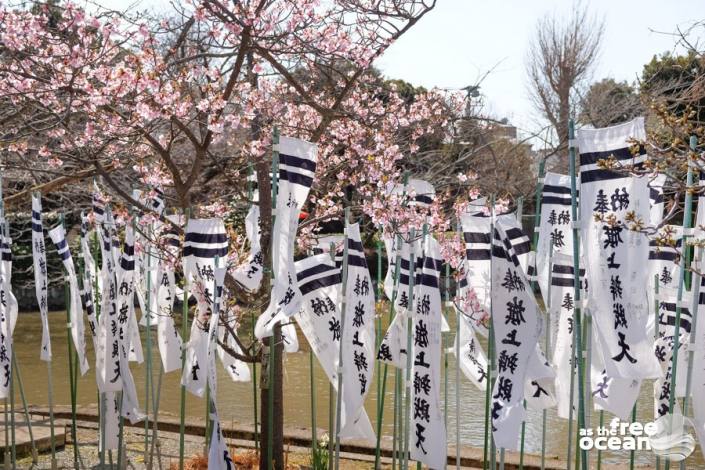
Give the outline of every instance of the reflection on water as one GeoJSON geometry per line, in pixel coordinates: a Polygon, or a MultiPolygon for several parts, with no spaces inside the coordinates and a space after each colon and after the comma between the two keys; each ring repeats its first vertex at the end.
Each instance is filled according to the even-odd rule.
{"type": "MultiPolygon", "coordinates": [[[[47,404],[47,377],[46,365],[38,359],[41,340],[40,314],[20,314],[14,338],[15,349],[28,401],[33,404],[47,404]]],[[[285,355],[284,372],[285,426],[311,428],[311,402],[309,353],[305,339],[300,338],[301,352],[285,355]]],[[[224,423],[253,423],[253,383],[232,383],[219,364],[219,411],[224,423]]],[[[460,393],[460,437],[463,445],[483,446],[485,395],[461,375],[460,393]]],[[[53,356],[54,404],[70,404],[66,318],[64,312],[52,312],[50,316],[53,356]]],[[[568,421],[557,418],[553,410],[549,410],[547,417],[546,445],[547,455],[565,455],[567,447],[568,421]]],[[[329,385],[322,369],[316,364],[314,369],[317,425],[322,430],[328,428],[329,385]]],[[[179,372],[173,372],[163,376],[160,410],[178,416],[180,401],[179,372]]],[[[94,358],[92,343],[88,339],[87,344],[91,369],[78,383],[78,405],[95,405],[97,398],[94,373],[94,358]]],[[[457,415],[455,411],[455,363],[453,355],[448,354],[448,415],[447,420],[448,442],[454,444],[457,415]]],[[[529,410],[526,426],[525,450],[539,453],[541,448],[542,424],[542,413],[529,410]]],[[[394,373],[391,367],[387,376],[383,428],[383,438],[391,439],[393,423],[394,373]]],[[[651,420],[653,415],[652,383],[644,381],[637,411],[638,420],[643,423],[651,420]]],[[[187,415],[191,418],[205,418],[205,401],[187,393],[187,415]]],[[[132,363],[131,368],[136,383],[141,405],[144,406],[146,366],[132,363]]],[[[375,424],[377,401],[377,381],[380,375],[376,370],[374,384],[367,399],[366,410],[375,424]]],[[[705,468],[699,446],[687,462],[688,468],[705,468]]],[[[603,458],[609,462],[628,462],[629,453],[625,451],[620,453],[604,453],[603,458]]],[[[654,465],[651,451],[636,452],[637,463],[654,465]]],[[[154,332],[153,337],[154,353],[153,360],[154,370],[158,372],[160,363],[154,332]]],[[[593,427],[597,427],[597,412],[593,416],[593,427]]],[[[611,416],[605,415],[605,423],[609,423],[611,416]]],[[[445,342],[450,345],[452,337],[447,337],[445,342]]],[[[597,454],[593,451],[591,459],[595,459],[597,454]]],[[[146,337],[143,330],[143,343],[146,337]]]]}

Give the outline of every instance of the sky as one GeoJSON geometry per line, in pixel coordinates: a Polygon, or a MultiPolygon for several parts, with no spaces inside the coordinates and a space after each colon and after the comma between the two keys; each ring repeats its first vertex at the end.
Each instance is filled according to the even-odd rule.
{"type": "MultiPolygon", "coordinates": [[[[444,88],[458,88],[477,83],[487,72],[491,71],[481,84],[481,90],[490,111],[498,118],[506,117],[513,124],[524,130],[540,129],[539,118],[529,98],[525,68],[526,53],[537,22],[545,15],[569,15],[573,2],[569,0],[437,0],[437,6],[387,51],[377,64],[386,76],[403,79],[415,85],[444,88]]],[[[605,20],[605,31],[601,53],[593,75],[594,79],[609,78],[633,82],[640,73],[644,64],[650,61],[654,54],[674,50],[675,40],[672,34],[679,28],[686,28],[698,19],[705,19],[705,0],[592,0],[585,3],[592,13],[605,20]]]]}
{"type": "MultiPolygon", "coordinates": [[[[507,118],[523,132],[539,130],[543,125],[529,98],[525,65],[527,49],[537,22],[546,15],[567,16],[575,3],[571,0],[437,0],[437,6],[390,48],[375,64],[387,77],[403,79],[417,86],[453,89],[477,83],[489,71],[480,86],[488,110],[497,118],[507,118]]],[[[605,21],[605,33],[600,56],[593,75],[594,79],[611,78],[633,82],[639,75],[643,67],[655,54],[674,50],[676,39],[673,35],[679,28],[686,29],[697,20],[705,20],[705,0],[583,0],[592,13],[605,21]]],[[[168,6],[168,0],[111,0],[110,5],[119,9],[130,6],[159,10],[168,6]]]]}

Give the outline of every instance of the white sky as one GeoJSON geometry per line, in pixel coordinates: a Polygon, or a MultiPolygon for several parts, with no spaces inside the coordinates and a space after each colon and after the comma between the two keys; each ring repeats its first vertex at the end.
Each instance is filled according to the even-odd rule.
{"type": "MultiPolygon", "coordinates": [[[[480,87],[490,111],[498,118],[506,117],[522,130],[538,130],[540,126],[528,96],[524,65],[527,46],[538,20],[547,14],[568,15],[573,5],[573,0],[437,0],[437,6],[386,52],[375,65],[388,77],[403,79],[417,86],[447,88],[458,88],[475,83],[489,70],[494,69],[480,87]]],[[[605,19],[605,36],[594,79],[609,78],[633,82],[654,54],[674,49],[675,39],[672,35],[679,27],[685,29],[695,21],[705,19],[705,0],[584,0],[592,13],[605,19]]],[[[130,6],[153,9],[168,8],[168,0],[111,0],[108,5],[118,9],[130,6]]]]}
{"type": "MultiPolygon", "coordinates": [[[[524,64],[529,40],[532,36],[537,21],[546,14],[568,15],[574,2],[568,0],[438,0],[436,7],[387,51],[377,64],[385,75],[427,87],[457,88],[476,83],[488,70],[495,69],[482,83],[481,90],[491,111],[499,117],[508,117],[513,124],[525,129],[539,129],[528,95],[524,64]]],[[[641,72],[643,66],[654,54],[674,49],[675,37],[658,32],[674,33],[678,27],[685,28],[696,20],[705,19],[705,0],[592,0],[587,3],[592,13],[605,19],[605,33],[603,46],[594,78],[599,79],[607,77],[632,82],[641,72]]]]}

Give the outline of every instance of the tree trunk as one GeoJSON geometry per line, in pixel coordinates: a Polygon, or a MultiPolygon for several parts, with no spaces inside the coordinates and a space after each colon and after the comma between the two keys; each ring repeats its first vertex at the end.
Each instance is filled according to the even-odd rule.
{"type": "Polygon", "coordinates": [[[278,322],[273,329],[273,336],[264,340],[265,346],[262,356],[260,388],[261,407],[260,462],[260,470],[269,470],[269,436],[270,424],[269,420],[270,392],[273,393],[272,430],[271,469],[276,470],[284,470],[283,441],[283,409],[282,364],[283,343],[281,336],[281,327],[278,322]],[[273,373],[273,383],[270,383],[271,378],[269,366],[270,354],[274,355],[272,359],[273,373]],[[274,347],[270,348],[273,343],[274,347]]]}

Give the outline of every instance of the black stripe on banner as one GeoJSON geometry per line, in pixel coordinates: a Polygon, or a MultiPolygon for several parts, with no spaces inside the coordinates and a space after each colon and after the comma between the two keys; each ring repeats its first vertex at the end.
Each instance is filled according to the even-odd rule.
{"type": "Polygon", "coordinates": [[[556,196],[549,196],[543,195],[541,201],[541,203],[545,205],[559,205],[572,206],[572,198],[564,198],[556,196]]]}
{"type": "Polygon", "coordinates": [[[463,277],[460,281],[459,286],[460,288],[464,288],[468,286],[469,285],[467,279],[468,278],[463,277]]]}
{"type": "Polygon", "coordinates": [[[425,257],[424,260],[424,267],[427,269],[431,269],[440,272],[442,268],[443,262],[442,260],[437,259],[430,257],[425,257]]]}
{"type": "Polygon", "coordinates": [[[167,239],[166,244],[167,246],[178,247],[176,248],[180,247],[180,244],[178,239],[169,238],[170,239],[167,239]]]}
{"type": "Polygon", "coordinates": [[[438,277],[434,275],[430,274],[423,274],[416,277],[417,283],[418,284],[433,288],[438,288],[439,286],[438,277]]]}
{"type": "MultiPolygon", "coordinates": [[[[589,183],[599,181],[605,181],[629,177],[629,174],[623,171],[617,171],[602,169],[594,169],[596,170],[583,171],[582,170],[580,174],[581,184],[589,183]]],[[[644,165],[638,164],[633,166],[636,168],[640,168],[644,165]]]]}
{"type": "Polygon", "coordinates": [[[37,221],[41,220],[41,214],[39,212],[32,210],[32,219],[37,220],[37,221]]]}
{"type": "Polygon", "coordinates": [[[297,281],[301,281],[319,274],[338,269],[334,266],[325,264],[318,264],[303,270],[297,273],[297,281]]]}
{"type": "Polygon", "coordinates": [[[428,204],[430,205],[433,201],[433,200],[430,196],[424,195],[418,195],[415,197],[415,201],[423,203],[428,204]]]}
{"type": "Polygon", "coordinates": [[[544,184],[543,187],[543,193],[548,193],[548,192],[552,193],[565,194],[571,195],[571,188],[569,187],[553,185],[544,184]]]}
{"type": "Polygon", "coordinates": [[[351,266],[356,266],[364,268],[367,268],[367,266],[365,258],[358,256],[348,254],[348,265],[351,266]]]}
{"type": "Polygon", "coordinates": [[[573,287],[574,285],[574,278],[565,278],[561,277],[557,278],[555,276],[551,281],[551,285],[553,286],[564,287],[573,287]]]}
{"type": "Polygon", "coordinates": [[[304,295],[316,290],[342,283],[340,272],[329,276],[313,280],[298,286],[303,296],[304,295]]]}
{"type": "Polygon", "coordinates": [[[467,243],[483,243],[490,244],[490,238],[489,233],[473,232],[463,232],[464,241],[467,243]]]}
{"type": "Polygon", "coordinates": [[[56,243],[55,244],[57,251],[61,251],[63,249],[67,247],[67,243],[65,238],[56,243]]]}
{"type": "Polygon", "coordinates": [[[125,245],[123,250],[125,255],[130,256],[134,256],[134,245],[125,245]]]}
{"type": "Polygon", "coordinates": [[[647,259],[652,260],[675,261],[677,259],[677,255],[678,254],[670,252],[661,251],[657,252],[649,252],[649,257],[647,259]]]}
{"type": "Polygon", "coordinates": [[[491,253],[490,249],[473,249],[469,250],[466,250],[466,260],[470,261],[489,260],[491,257],[491,253]]]}
{"type": "Polygon", "coordinates": [[[510,240],[512,241],[525,236],[525,235],[522,229],[518,228],[514,227],[516,228],[511,228],[507,230],[506,231],[506,237],[510,240]]]}
{"type": "Polygon", "coordinates": [[[67,250],[59,254],[60,258],[64,261],[68,260],[70,257],[70,252],[67,250]]]}
{"type": "Polygon", "coordinates": [[[42,232],[42,225],[34,222],[32,222],[32,230],[35,232],[42,232]]]}
{"type": "Polygon", "coordinates": [[[531,242],[527,240],[527,241],[517,244],[512,247],[516,255],[522,255],[531,251],[531,242]]]}
{"type": "Polygon", "coordinates": [[[611,157],[618,161],[626,161],[646,154],[644,146],[640,145],[636,155],[632,154],[630,147],[625,147],[617,149],[605,151],[582,153],[580,155],[580,166],[583,166],[596,164],[601,160],[605,160],[611,157]]]}
{"type": "Polygon", "coordinates": [[[227,242],[227,235],[224,233],[215,233],[211,234],[203,233],[192,232],[188,232],[185,236],[185,242],[204,243],[210,243],[214,244],[225,243],[227,242]]]}
{"type": "MultiPolygon", "coordinates": [[[[554,264],[553,267],[553,273],[562,274],[568,274],[573,275],[574,273],[574,266],[570,265],[560,265],[554,264]]],[[[584,276],[585,272],[585,268],[581,268],[580,271],[580,276],[584,276]]]]}
{"type": "Polygon", "coordinates": [[[133,260],[129,260],[125,258],[121,258],[120,261],[120,266],[125,270],[134,270],[135,265],[135,261],[133,260]]]}
{"type": "Polygon", "coordinates": [[[293,172],[289,172],[283,169],[281,169],[279,173],[279,179],[287,181],[294,184],[298,184],[305,187],[310,188],[313,182],[313,178],[308,176],[302,175],[298,173],[293,172]]]}
{"type": "Polygon", "coordinates": [[[364,252],[364,248],[361,242],[352,239],[348,239],[348,248],[351,249],[361,252],[361,253],[364,252]]]}
{"type": "Polygon", "coordinates": [[[298,157],[292,155],[288,155],[280,153],[279,156],[279,163],[288,166],[298,168],[310,171],[315,172],[316,168],[316,164],[314,161],[298,157]]]}
{"type": "Polygon", "coordinates": [[[207,248],[199,248],[191,246],[185,246],[183,252],[183,256],[192,256],[200,258],[206,258],[225,257],[227,254],[227,248],[215,248],[211,249],[207,248]]]}

